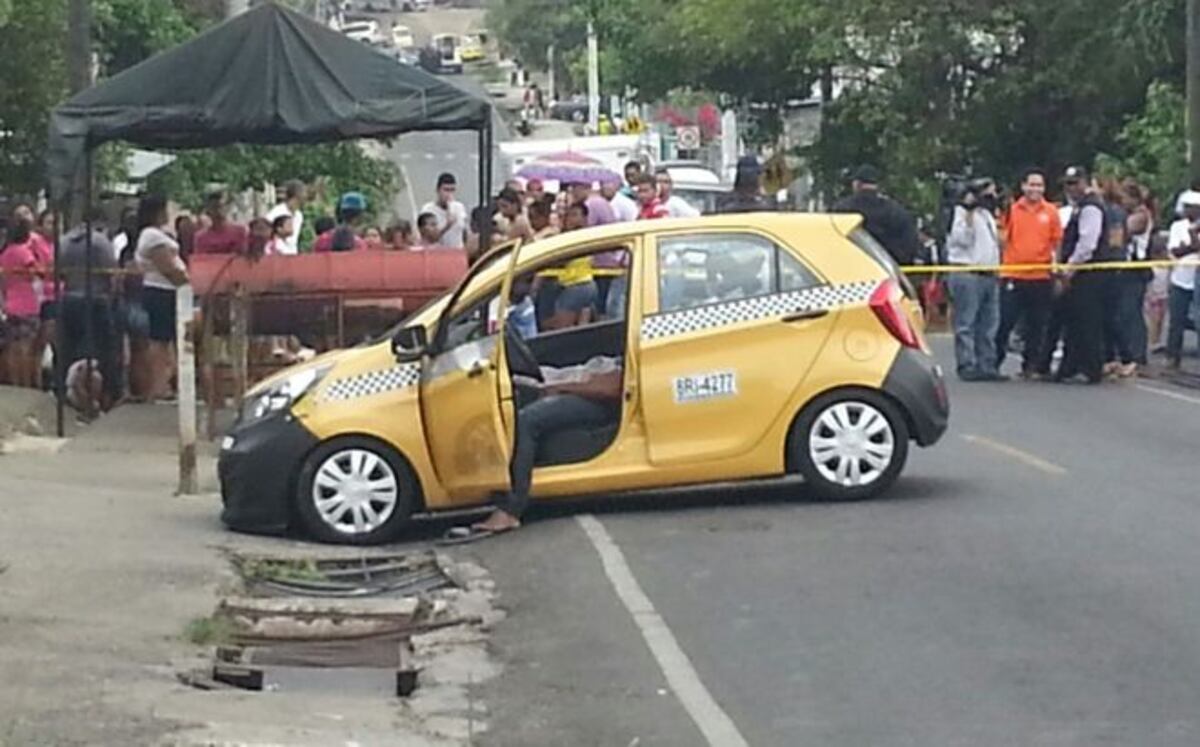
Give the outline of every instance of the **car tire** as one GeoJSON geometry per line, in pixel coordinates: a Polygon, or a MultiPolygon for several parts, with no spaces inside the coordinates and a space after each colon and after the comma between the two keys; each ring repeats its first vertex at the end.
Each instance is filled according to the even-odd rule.
{"type": "Polygon", "coordinates": [[[787,456],[789,471],[800,473],[814,494],[826,500],[843,501],[863,500],[879,495],[894,483],[903,469],[908,455],[909,429],[905,418],[898,407],[884,395],[864,388],[832,392],[816,399],[805,408],[793,424],[789,437],[787,456]]]}
{"type": "Polygon", "coordinates": [[[308,535],[322,542],[349,545],[373,545],[393,540],[410,521],[411,515],[421,502],[419,482],[410,466],[393,448],[376,439],[354,436],[333,438],[314,449],[304,461],[297,481],[296,508],[300,522],[308,535]]]}

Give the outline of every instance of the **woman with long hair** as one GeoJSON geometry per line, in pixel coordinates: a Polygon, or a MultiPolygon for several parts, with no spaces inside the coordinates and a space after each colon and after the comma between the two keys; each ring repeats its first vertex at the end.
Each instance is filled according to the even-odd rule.
{"type": "Polygon", "coordinates": [[[170,383],[175,364],[176,314],[176,288],[189,282],[187,271],[180,254],[179,244],[167,231],[169,220],[167,200],[160,195],[146,195],[139,203],[137,221],[139,231],[135,251],[136,260],[143,273],[141,300],[148,317],[149,357],[149,395],[151,399],[167,400],[173,396],[170,383]]]}
{"type": "Polygon", "coordinates": [[[23,205],[14,210],[6,241],[0,252],[0,277],[3,281],[4,337],[7,343],[0,357],[0,381],[16,386],[34,388],[40,384],[40,360],[34,349],[40,326],[40,298],[36,287],[44,270],[34,245],[34,223],[32,213],[23,205]]]}

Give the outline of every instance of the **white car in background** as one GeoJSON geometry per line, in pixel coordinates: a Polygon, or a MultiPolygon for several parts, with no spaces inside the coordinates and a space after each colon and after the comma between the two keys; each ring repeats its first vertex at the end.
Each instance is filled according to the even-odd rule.
{"type": "Polygon", "coordinates": [[[380,39],[378,22],[373,20],[359,20],[346,23],[342,26],[341,30],[347,37],[361,42],[370,44],[378,42],[380,39]]]}
{"type": "Polygon", "coordinates": [[[411,49],[416,46],[415,38],[410,28],[406,25],[396,24],[392,26],[391,37],[392,44],[397,50],[411,49]]]}

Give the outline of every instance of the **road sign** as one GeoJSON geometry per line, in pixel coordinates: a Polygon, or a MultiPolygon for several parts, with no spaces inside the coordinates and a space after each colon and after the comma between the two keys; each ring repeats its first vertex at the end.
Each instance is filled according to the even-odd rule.
{"type": "Polygon", "coordinates": [[[677,148],[683,150],[695,150],[700,148],[701,142],[700,129],[696,126],[681,126],[676,128],[677,148]]]}

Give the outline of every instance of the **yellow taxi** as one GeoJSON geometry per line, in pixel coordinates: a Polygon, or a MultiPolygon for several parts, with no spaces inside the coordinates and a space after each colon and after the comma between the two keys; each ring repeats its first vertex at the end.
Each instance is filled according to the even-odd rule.
{"type": "Polygon", "coordinates": [[[538,500],[801,474],[810,495],[849,500],[875,496],[898,479],[912,442],[929,447],[947,428],[949,407],[943,376],[921,333],[923,323],[911,288],[882,248],[862,229],[860,216],[763,213],[635,222],[574,231],[523,245],[501,245],[478,262],[461,283],[374,344],[330,353],[262,382],[246,396],[238,421],[223,443],[219,466],[225,524],[246,531],[281,532],[295,525],[321,541],[365,545],[393,539],[415,515],[484,505],[510,488],[516,422],[546,376],[603,359],[621,372],[609,419],[566,427],[537,443],[531,493],[538,500]],[[564,317],[558,301],[580,295],[562,273],[582,265],[596,295],[564,317]]]}
{"type": "Polygon", "coordinates": [[[482,60],[486,57],[484,47],[479,37],[475,35],[466,35],[462,37],[459,49],[460,59],[464,62],[474,62],[482,60]]]}

